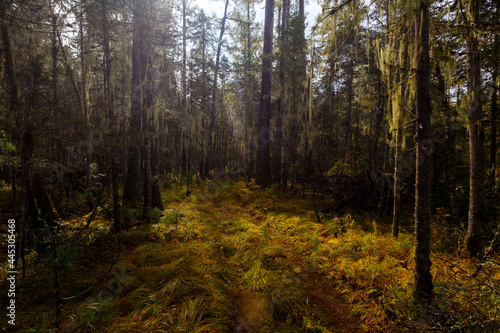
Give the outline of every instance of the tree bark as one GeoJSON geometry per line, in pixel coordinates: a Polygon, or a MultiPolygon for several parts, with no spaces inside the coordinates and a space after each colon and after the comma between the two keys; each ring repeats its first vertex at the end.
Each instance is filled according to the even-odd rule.
{"type": "Polygon", "coordinates": [[[431,215],[430,210],[431,162],[431,112],[429,54],[429,12],[427,0],[420,0],[417,4],[415,19],[416,59],[416,113],[416,178],[415,209],[415,259],[413,298],[415,303],[419,303],[430,300],[433,295],[433,287],[432,276],[430,272],[431,265],[430,254],[431,215]]]}
{"type": "Polygon", "coordinates": [[[221,29],[219,38],[218,43],[215,68],[214,75],[214,79],[212,93],[211,113],[209,129],[208,145],[207,156],[205,164],[205,168],[210,170],[212,166],[214,153],[213,140],[215,120],[216,106],[217,86],[219,69],[220,65],[220,57],[222,45],[226,19],[229,0],[226,0],[225,5],[224,14],[222,20],[221,29]]]}
{"type": "Polygon", "coordinates": [[[282,159],[283,137],[283,118],[285,107],[285,65],[287,57],[288,47],[288,32],[287,34],[290,6],[290,0],[284,0],[282,9],[281,32],[280,40],[281,46],[279,64],[279,73],[280,95],[277,105],[276,124],[275,143],[273,153],[273,157],[274,161],[273,166],[273,178],[280,183],[282,182],[282,159]]]}
{"type": "Polygon", "coordinates": [[[481,102],[481,85],[479,44],[477,32],[473,22],[479,21],[479,10],[481,1],[469,1],[467,10],[468,22],[466,37],[467,72],[468,107],[469,117],[470,176],[469,210],[468,219],[468,228],[466,240],[466,247],[468,252],[471,257],[475,257],[479,255],[482,250],[483,243],[484,219],[484,142],[485,136],[482,125],[482,120],[483,114],[481,102]]]}
{"type": "Polygon", "coordinates": [[[393,206],[392,236],[397,239],[399,232],[399,218],[400,214],[401,192],[400,167],[399,161],[401,157],[402,149],[400,139],[401,141],[401,133],[399,129],[397,129],[395,134],[396,138],[395,152],[394,161],[394,169],[393,206]]]}
{"type": "Polygon", "coordinates": [[[142,146],[141,144],[143,167],[143,217],[149,221],[151,217],[150,213],[152,209],[152,194],[151,187],[152,189],[151,170],[151,166],[150,143],[147,134],[143,138],[142,146]]]}
{"type": "MultiPolygon", "coordinates": [[[[118,126],[116,125],[114,102],[114,94],[111,73],[111,54],[110,47],[109,28],[107,4],[107,0],[101,0],[101,11],[103,27],[104,68],[104,79],[105,85],[106,105],[108,109],[108,114],[109,124],[112,136],[111,140],[113,141],[117,140],[118,135],[117,130],[118,126]]],[[[110,149],[109,153],[111,180],[111,187],[113,203],[114,225],[115,232],[117,233],[121,232],[120,198],[119,191],[119,167],[118,158],[114,149],[110,149]]]]}
{"type": "MultiPolygon", "coordinates": [[[[186,127],[189,126],[189,117],[187,109],[187,41],[187,36],[186,13],[186,0],[182,0],[182,58],[181,82],[182,86],[182,102],[181,100],[183,116],[182,118],[181,133],[181,171],[183,176],[187,176],[190,170],[188,170],[187,165],[187,146],[189,141],[186,137],[186,127]]],[[[154,150],[152,156],[155,154],[154,150]]]]}
{"type": "Polygon", "coordinates": [[[258,130],[258,141],[256,179],[256,184],[263,186],[269,185],[271,180],[270,142],[270,126],[271,104],[271,92],[272,48],[274,13],[274,0],[266,0],[265,13],[264,38],[263,47],[263,60],[262,77],[260,103],[258,130]]]}
{"type": "Polygon", "coordinates": [[[151,150],[150,154],[151,158],[151,184],[152,208],[156,208],[163,212],[164,208],[161,195],[160,186],[159,160],[158,155],[158,137],[153,137],[151,145],[151,150]]]}
{"type": "Polygon", "coordinates": [[[129,147],[127,165],[127,178],[125,183],[123,196],[124,200],[131,202],[138,201],[140,194],[140,140],[142,109],[142,85],[143,75],[142,71],[143,67],[142,61],[143,43],[143,7],[141,0],[134,0],[133,23],[133,27],[132,66],[132,80],[131,103],[131,114],[129,136],[129,147]]]}
{"type": "Polygon", "coordinates": [[[498,112],[497,99],[497,90],[500,88],[497,86],[498,68],[498,64],[493,71],[492,80],[492,86],[491,109],[491,135],[490,158],[490,166],[493,171],[496,170],[496,166],[497,142],[497,116],[498,112]]]}

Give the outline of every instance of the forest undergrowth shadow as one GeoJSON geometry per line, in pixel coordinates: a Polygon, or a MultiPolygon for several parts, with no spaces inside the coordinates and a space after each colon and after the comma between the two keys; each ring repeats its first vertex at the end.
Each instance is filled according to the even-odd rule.
{"type": "MultiPolygon", "coordinates": [[[[149,224],[138,224],[116,236],[110,235],[104,213],[98,216],[85,241],[60,253],[62,298],[67,297],[92,287],[90,292],[64,301],[60,330],[68,332],[311,332],[414,332],[430,330],[445,332],[493,332],[498,326],[498,257],[493,255],[476,277],[471,277],[475,266],[457,253],[435,253],[433,275],[435,279],[436,299],[431,318],[416,318],[411,304],[411,291],[413,279],[413,235],[403,233],[397,240],[385,231],[386,227],[368,214],[345,210],[333,216],[322,215],[319,224],[309,197],[283,193],[275,189],[265,190],[253,184],[223,180],[194,186],[175,185],[163,193],[165,200],[170,202],[166,210],[149,224]],[[113,239],[120,244],[121,254],[109,269],[114,250],[113,239]]],[[[53,331],[53,289],[49,282],[52,273],[47,260],[33,253],[28,256],[30,273],[20,283],[20,308],[23,320],[21,324],[25,332],[53,331]],[[36,289],[38,302],[33,303],[32,296],[36,289]]]]}

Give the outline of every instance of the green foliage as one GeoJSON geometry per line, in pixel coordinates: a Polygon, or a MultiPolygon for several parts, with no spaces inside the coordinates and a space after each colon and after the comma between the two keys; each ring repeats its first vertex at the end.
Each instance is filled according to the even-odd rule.
{"type": "Polygon", "coordinates": [[[157,223],[162,213],[160,209],[155,207],[156,208],[154,208],[148,212],[147,213],[146,219],[151,223],[157,223]]]}
{"type": "Polygon", "coordinates": [[[89,298],[89,299],[79,306],[77,311],[78,321],[82,324],[87,328],[91,328],[96,326],[100,324],[100,322],[110,318],[113,314],[114,310],[116,307],[116,299],[98,293],[97,295],[89,298]]]}
{"type": "Polygon", "coordinates": [[[72,268],[75,264],[77,259],[79,259],[81,255],[82,251],[81,247],[76,245],[72,245],[61,249],[58,252],[58,262],[57,260],[59,267],[63,270],[68,270],[72,268]]]}
{"type": "MultiPolygon", "coordinates": [[[[485,332],[499,323],[495,310],[499,301],[496,285],[500,278],[495,260],[486,262],[475,278],[471,278],[476,268],[467,260],[442,251],[441,259],[434,258],[433,271],[438,309],[435,320],[426,324],[406,319],[415,317],[412,304],[413,260],[413,235],[401,233],[398,239],[383,231],[390,228],[368,215],[347,213],[319,224],[309,201],[291,195],[286,198],[273,190],[266,190],[239,183],[228,184],[208,182],[191,192],[194,198],[171,204],[157,225],[144,224],[122,232],[118,237],[123,252],[109,274],[109,262],[115,248],[107,230],[99,227],[110,223],[101,220],[89,233],[88,243],[59,250],[59,262],[63,272],[78,272],[79,288],[84,289],[96,282],[96,276],[107,274],[105,282],[92,291],[87,299],[68,303],[63,325],[66,330],[79,328],[101,332],[146,332],[151,331],[228,332],[246,328],[261,332],[323,332],[341,330],[349,327],[368,332],[397,330],[399,325],[421,329],[444,329],[460,327],[474,331],[481,325],[485,332]],[[275,199],[276,211],[264,210],[272,205],[275,199]],[[80,267],[85,262],[85,270],[80,267]]],[[[47,307],[54,292],[46,285],[46,277],[52,274],[50,257],[38,259],[37,274],[28,276],[22,288],[35,288],[41,296],[40,308],[47,307]]],[[[26,324],[27,328],[41,327],[52,320],[50,315],[44,320],[40,317],[26,324]]],[[[447,210],[438,210],[435,223],[444,225],[447,210]]],[[[69,287],[72,274],[64,274],[62,279],[69,287]]],[[[443,229],[437,234],[450,232],[443,229]]],[[[178,193],[178,187],[170,190],[178,193]]]]}
{"type": "Polygon", "coordinates": [[[15,153],[15,145],[11,142],[10,137],[5,131],[1,130],[0,131],[0,165],[13,165],[16,163],[17,159],[14,153],[15,153]]]}
{"type": "Polygon", "coordinates": [[[258,260],[253,264],[248,271],[243,274],[242,279],[244,286],[253,291],[263,291],[267,286],[269,281],[269,277],[270,273],[262,267],[262,263],[258,260]]]}
{"type": "Polygon", "coordinates": [[[333,167],[328,170],[327,175],[327,176],[334,177],[345,176],[349,177],[352,176],[352,169],[350,165],[346,162],[343,161],[339,161],[335,163],[333,167]]]}
{"type": "Polygon", "coordinates": [[[180,212],[176,211],[169,211],[167,212],[166,212],[164,217],[163,219],[163,223],[165,223],[167,225],[175,225],[177,228],[179,221],[183,216],[180,212]]]}

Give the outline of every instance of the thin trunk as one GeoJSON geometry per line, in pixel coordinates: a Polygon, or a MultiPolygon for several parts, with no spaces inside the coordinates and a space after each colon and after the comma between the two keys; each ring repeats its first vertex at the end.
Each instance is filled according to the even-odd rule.
{"type": "Polygon", "coordinates": [[[417,69],[416,74],[416,89],[415,93],[416,109],[416,176],[415,209],[415,258],[413,299],[415,303],[419,303],[430,300],[433,295],[433,287],[432,276],[430,272],[431,265],[430,254],[431,215],[430,210],[431,162],[431,112],[429,54],[429,12],[427,0],[420,0],[417,4],[415,20],[416,57],[415,61],[417,69]]]}
{"type": "MultiPolygon", "coordinates": [[[[143,214],[149,222],[151,215],[150,213],[153,207],[152,200],[152,179],[151,156],[152,133],[154,128],[152,125],[153,119],[152,111],[154,107],[154,96],[155,94],[152,70],[154,51],[147,36],[143,41],[143,47],[141,55],[143,57],[141,63],[145,65],[143,78],[144,80],[144,88],[142,114],[142,142],[141,147],[142,151],[143,183],[143,214]]],[[[146,25],[142,28],[150,30],[148,25],[146,25]]]]}
{"type": "MultiPolygon", "coordinates": [[[[67,67],[71,66],[70,65],[68,61],[68,57],[62,41],[61,35],[59,31],[57,31],[58,45],[59,46],[61,50],[61,54],[63,58],[64,64],[67,67]]],[[[70,74],[70,79],[77,101],[78,105],[81,105],[81,95],[76,83],[75,78],[73,74],[70,74]]]]}
{"type": "Polygon", "coordinates": [[[394,190],[393,201],[393,211],[392,232],[392,236],[397,239],[399,232],[399,218],[400,214],[401,192],[400,167],[399,163],[401,152],[401,133],[399,129],[397,129],[395,134],[396,138],[395,152],[394,161],[394,185],[393,192],[394,190]]]}
{"type": "Polygon", "coordinates": [[[485,136],[483,131],[482,120],[483,114],[481,102],[481,86],[480,59],[478,35],[472,22],[477,22],[479,19],[479,10],[481,1],[469,1],[467,13],[470,22],[467,28],[466,42],[467,64],[467,79],[469,122],[470,171],[470,193],[469,200],[468,231],[466,242],[467,251],[471,257],[475,257],[482,252],[484,224],[484,143],[485,136]]]}
{"type": "MultiPolygon", "coordinates": [[[[186,151],[189,140],[186,135],[186,128],[189,123],[187,107],[187,63],[187,36],[186,13],[186,0],[182,0],[182,69],[181,73],[182,95],[182,100],[181,104],[183,113],[181,128],[181,170],[182,174],[186,177],[189,173],[189,169],[187,166],[187,155],[186,151]]],[[[153,151],[152,156],[156,153],[153,151]]]]}
{"type": "MultiPolygon", "coordinates": [[[[90,118],[90,114],[88,113],[87,94],[87,82],[86,84],[87,69],[85,53],[86,53],[85,48],[83,26],[84,18],[84,14],[82,6],[82,0],[79,0],[79,11],[80,19],[79,24],[80,46],[81,86],[81,104],[82,113],[85,117],[88,122],[90,118]]],[[[88,134],[87,132],[88,145],[86,153],[87,154],[86,167],[86,176],[87,180],[86,185],[88,193],[90,193],[91,183],[91,173],[92,137],[90,127],[89,128],[88,134]]]]}
{"type": "MultiPolygon", "coordinates": [[[[351,59],[349,65],[347,87],[347,104],[348,102],[347,111],[346,130],[346,134],[344,146],[343,160],[347,159],[347,153],[351,150],[352,132],[352,126],[351,122],[352,114],[352,106],[354,90],[353,88],[354,80],[354,62],[352,58],[351,59]]],[[[351,57],[353,56],[351,53],[351,57]]]]}
{"type": "Polygon", "coordinates": [[[131,202],[138,201],[140,194],[140,140],[142,109],[142,83],[143,75],[142,70],[143,66],[142,62],[143,40],[143,20],[142,16],[143,10],[141,0],[134,0],[133,23],[133,35],[132,58],[132,80],[131,103],[131,112],[129,136],[129,146],[127,166],[127,176],[125,184],[123,196],[124,200],[131,202]]]}
{"type": "Polygon", "coordinates": [[[52,52],[52,105],[54,114],[55,116],[55,109],[57,108],[58,100],[57,86],[58,78],[58,73],[57,66],[58,58],[57,35],[56,25],[57,23],[57,16],[54,14],[52,14],[52,32],[51,36],[52,52]]]}
{"type": "Polygon", "coordinates": [[[262,80],[261,89],[259,117],[258,136],[257,166],[256,175],[256,183],[263,186],[268,185],[271,180],[270,145],[270,125],[271,103],[271,92],[272,48],[274,13],[274,0],[266,0],[264,33],[263,54],[262,80]]]}
{"type": "Polygon", "coordinates": [[[209,170],[212,166],[213,160],[212,162],[214,150],[212,146],[214,126],[215,124],[216,102],[218,77],[221,51],[223,41],[223,37],[225,29],[225,25],[229,0],[226,0],[224,12],[224,15],[222,19],[221,29],[219,38],[218,43],[214,75],[214,79],[212,93],[211,113],[209,130],[208,145],[208,153],[206,161],[205,168],[209,170]]]}
{"type": "Polygon", "coordinates": [[[158,140],[157,135],[152,139],[150,157],[151,155],[151,184],[152,208],[156,208],[163,212],[164,209],[161,195],[160,186],[159,160],[158,155],[158,140]]]}
{"type": "Polygon", "coordinates": [[[152,193],[151,189],[152,183],[151,178],[151,164],[150,143],[147,134],[143,138],[142,146],[141,144],[143,167],[143,201],[144,199],[143,206],[143,215],[149,222],[150,218],[150,213],[152,209],[152,193]]]}
{"type": "Polygon", "coordinates": [[[281,46],[279,64],[279,73],[280,95],[277,106],[276,123],[275,143],[273,157],[274,161],[273,165],[274,165],[273,177],[277,182],[282,183],[282,159],[283,137],[283,118],[285,107],[285,64],[287,59],[288,47],[288,34],[287,34],[290,6],[290,0],[284,0],[283,4],[281,26],[281,34],[280,38],[281,46]]]}
{"type": "MultiPolygon", "coordinates": [[[[0,21],[2,33],[3,47],[4,49],[5,63],[4,67],[8,82],[11,105],[11,108],[14,110],[18,109],[20,102],[19,90],[17,84],[16,77],[15,79],[14,63],[12,53],[9,31],[6,22],[5,8],[4,10],[3,7],[0,13],[0,21]]],[[[18,121],[15,122],[18,123],[18,121]]]]}
{"type": "Polygon", "coordinates": [[[498,111],[497,102],[497,92],[498,88],[497,84],[498,70],[498,66],[493,70],[492,81],[492,86],[491,109],[491,135],[490,158],[490,166],[492,170],[496,170],[496,165],[497,143],[497,115],[498,111]]]}
{"type": "MultiPolygon", "coordinates": [[[[207,32],[204,24],[202,27],[201,44],[202,42],[202,84],[203,88],[202,99],[202,111],[201,130],[203,134],[203,132],[206,126],[202,116],[206,114],[207,98],[207,76],[207,71],[206,52],[206,48],[207,32]]],[[[206,161],[203,161],[203,157],[206,156],[209,148],[206,145],[204,138],[204,134],[201,140],[201,144],[203,151],[202,162],[200,164],[200,173],[203,178],[208,178],[209,174],[209,169],[207,165],[206,161]]]]}
{"type": "MultiPolygon", "coordinates": [[[[104,59],[104,66],[106,105],[107,103],[109,124],[111,132],[114,138],[117,138],[117,129],[118,127],[116,123],[114,105],[114,94],[111,73],[111,57],[109,31],[108,13],[107,6],[107,0],[101,0],[101,11],[103,26],[103,37],[104,59]]],[[[109,156],[111,163],[111,187],[113,202],[114,224],[115,233],[121,232],[120,200],[119,191],[119,169],[118,156],[114,149],[110,149],[109,156]]]]}
{"type": "Polygon", "coordinates": [[[245,88],[246,92],[245,117],[245,181],[247,185],[250,180],[250,175],[253,174],[253,162],[250,166],[250,164],[253,159],[251,158],[253,150],[252,144],[248,139],[248,126],[252,127],[251,133],[253,138],[254,128],[254,121],[251,121],[249,126],[248,115],[249,117],[249,110],[253,110],[253,90],[251,82],[248,77],[249,68],[252,61],[251,38],[251,12],[250,1],[248,0],[247,3],[247,36],[246,41],[247,47],[246,51],[247,53],[245,67],[245,76],[247,84],[245,88]]]}
{"type": "Polygon", "coordinates": [[[51,230],[52,239],[53,255],[54,282],[54,293],[56,313],[56,318],[53,326],[57,329],[59,328],[61,321],[61,317],[62,311],[61,306],[60,287],[59,274],[58,255],[56,239],[55,232],[55,227],[52,227],[51,230]]]}
{"type": "Polygon", "coordinates": [[[403,42],[403,51],[401,55],[399,73],[399,85],[398,90],[394,93],[399,94],[396,119],[397,119],[396,130],[395,162],[394,181],[393,219],[392,232],[394,238],[398,238],[401,198],[401,167],[400,163],[402,151],[402,141],[404,133],[402,131],[400,123],[404,116],[406,101],[408,97],[407,94],[407,89],[405,81],[405,77],[408,70],[408,42],[406,38],[403,42]]]}
{"type": "Polygon", "coordinates": [[[456,200],[456,192],[455,161],[456,157],[455,140],[455,135],[452,122],[452,109],[450,108],[449,101],[445,85],[445,80],[440,67],[440,63],[436,63],[437,89],[441,100],[440,107],[444,115],[446,140],[444,149],[444,153],[446,158],[444,164],[445,181],[448,187],[449,199],[449,204],[451,216],[451,220],[453,224],[458,226],[457,223],[459,217],[456,200]]]}
{"type": "Polygon", "coordinates": [[[375,133],[372,140],[372,148],[370,154],[370,171],[372,179],[375,179],[376,173],[377,164],[379,147],[379,139],[382,131],[382,124],[384,117],[384,107],[385,103],[382,90],[382,83],[379,75],[378,84],[378,89],[379,101],[377,106],[375,110],[376,114],[375,127],[375,133]]]}

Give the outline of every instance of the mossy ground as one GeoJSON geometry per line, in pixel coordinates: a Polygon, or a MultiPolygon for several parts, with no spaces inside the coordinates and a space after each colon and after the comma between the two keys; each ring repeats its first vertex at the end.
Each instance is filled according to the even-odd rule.
{"type": "MultiPolygon", "coordinates": [[[[110,233],[111,223],[103,210],[82,241],[71,246],[59,249],[61,295],[64,299],[60,330],[64,332],[360,332],[418,330],[421,323],[413,317],[411,305],[413,240],[412,234],[401,234],[398,239],[393,239],[382,222],[377,222],[368,214],[341,213],[337,216],[321,216],[321,224],[317,219],[309,193],[304,197],[240,182],[223,180],[206,182],[198,186],[173,186],[163,194],[167,209],[153,223],[138,225],[118,235],[110,233]]],[[[490,307],[499,299],[497,284],[489,289],[466,275],[475,270],[474,263],[456,253],[441,252],[434,257],[433,275],[436,281],[436,295],[441,304],[430,326],[435,327],[459,323],[462,317],[474,321],[486,320],[498,323],[499,309],[490,307]],[[465,314],[478,305],[490,310],[474,310],[477,316],[465,314]],[[471,295],[475,295],[477,300],[468,302],[471,295]]],[[[45,257],[30,252],[27,257],[27,276],[18,282],[18,329],[27,332],[50,332],[55,317],[52,254],[49,250],[45,257]]],[[[485,267],[478,274],[485,284],[499,283],[500,273],[495,267],[485,267]]],[[[69,234],[76,224],[84,223],[82,217],[61,224],[59,234],[69,234]]],[[[0,278],[5,279],[3,270],[0,278]]]]}

